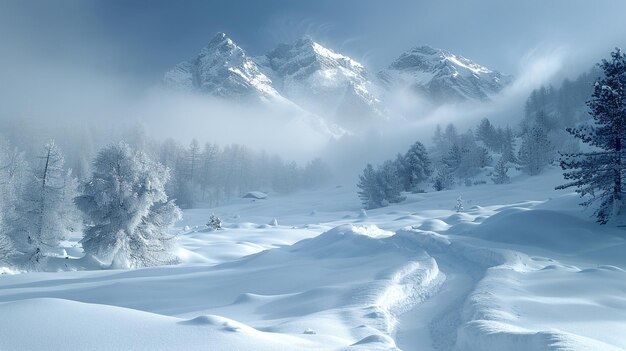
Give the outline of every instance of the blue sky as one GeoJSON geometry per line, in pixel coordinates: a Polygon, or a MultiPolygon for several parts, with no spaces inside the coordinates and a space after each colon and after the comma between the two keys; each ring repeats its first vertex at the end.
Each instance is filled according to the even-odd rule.
{"type": "Polygon", "coordinates": [[[393,1],[349,0],[329,0],[301,1],[297,0],[173,1],[156,0],[58,1],[5,0],[0,3],[0,42],[3,52],[2,64],[10,66],[43,59],[49,64],[71,65],[108,74],[119,74],[142,80],[158,80],[163,72],[174,64],[195,54],[218,31],[224,31],[253,55],[260,55],[281,42],[288,42],[307,35],[337,51],[350,55],[375,70],[382,68],[406,49],[423,44],[444,48],[463,55],[487,66],[514,74],[525,56],[563,48],[571,57],[570,68],[586,67],[607,54],[612,47],[626,43],[626,1],[531,0],[527,1],[480,0],[438,1],[398,0],[393,1]]]}

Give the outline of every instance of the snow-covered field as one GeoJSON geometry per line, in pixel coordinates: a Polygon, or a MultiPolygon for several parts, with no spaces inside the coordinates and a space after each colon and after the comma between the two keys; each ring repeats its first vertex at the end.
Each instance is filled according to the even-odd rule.
{"type": "MultiPolygon", "coordinates": [[[[0,275],[0,350],[396,350],[626,350],[626,231],[608,226],[600,227],[577,204],[579,200],[573,193],[552,190],[562,180],[559,172],[553,169],[538,177],[515,177],[511,185],[481,185],[425,194],[410,194],[404,203],[362,213],[354,186],[334,187],[259,200],[239,199],[218,208],[187,210],[175,229],[179,234],[179,265],[132,270],[100,270],[0,275]],[[209,232],[204,225],[212,212],[223,218],[225,230],[209,232]],[[464,202],[464,211],[457,213],[453,209],[460,194],[464,202]]],[[[65,270],[87,264],[81,260],[67,259],[56,263],[65,270]]],[[[70,242],[66,250],[70,256],[81,256],[70,242]]]]}

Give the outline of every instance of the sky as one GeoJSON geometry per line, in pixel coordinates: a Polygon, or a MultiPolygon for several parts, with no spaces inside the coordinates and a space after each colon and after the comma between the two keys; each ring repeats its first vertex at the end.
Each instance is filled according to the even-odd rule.
{"type": "Polygon", "coordinates": [[[426,44],[461,54],[481,64],[507,73],[516,74],[529,58],[558,52],[568,58],[566,68],[574,73],[581,70],[607,54],[613,47],[626,44],[626,1],[534,0],[517,1],[489,0],[428,1],[416,0],[325,0],[307,1],[279,0],[265,1],[253,0],[203,1],[125,0],[93,1],[59,0],[55,1],[1,0],[0,5],[0,46],[3,52],[2,64],[5,70],[39,63],[101,73],[143,82],[158,81],[164,72],[178,62],[193,56],[219,31],[225,32],[252,55],[261,55],[279,44],[307,36],[335,50],[353,57],[375,71],[385,67],[404,51],[414,46],[426,44]]]}

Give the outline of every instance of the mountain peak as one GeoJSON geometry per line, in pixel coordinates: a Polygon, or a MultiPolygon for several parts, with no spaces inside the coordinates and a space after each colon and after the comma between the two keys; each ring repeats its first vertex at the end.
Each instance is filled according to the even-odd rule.
{"type": "Polygon", "coordinates": [[[401,55],[385,70],[379,73],[379,78],[387,87],[396,86],[406,86],[425,94],[434,101],[488,100],[512,81],[511,77],[478,64],[462,56],[454,54],[444,50],[425,45],[412,48],[401,55]]]}
{"type": "Polygon", "coordinates": [[[215,45],[220,43],[226,40],[230,40],[227,35],[223,32],[217,32],[214,37],[213,37],[209,43],[209,45],[215,45]]]}
{"type": "MultiPolygon", "coordinates": [[[[283,95],[300,105],[318,114],[326,116],[333,116],[338,121],[338,114],[347,110],[346,105],[359,105],[360,118],[378,118],[379,112],[377,107],[378,101],[371,89],[371,85],[364,67],[359,63],[347,56],[334,52],[308,37],[304,37],[289,44],[281,44],[262,58],[263,63],[271,74],[272,79],[283,95]]],[[[350,121],[346,118],[339,123],[344,127],[354,127],[357,121],[350,121]]]]}
{"type": "Polygon", "coordinates": [[[257,65],[247,54],[243,49],[238,46],[224,32],[218,32],[209,43],[195,58],[180,63],[165,75],[164,82],[167,86],[187,90],[194,90],[203,91],[218,96],[256,97],[267,98],[279,96],[271,85],[271,80],[263,74],[257,65]]]}

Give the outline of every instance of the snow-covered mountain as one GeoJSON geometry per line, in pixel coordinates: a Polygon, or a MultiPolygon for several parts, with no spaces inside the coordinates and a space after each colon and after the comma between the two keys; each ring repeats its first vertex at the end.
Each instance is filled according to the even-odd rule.
{"type": "Polygon", "coordinates": [[[291,44],[282,44],[263,56],[252,57],[223,33],[218,33],[196,57],[180,63],[164,75],[164,83],[167,87],[210,94],[214,96],[231,99],[251,98],[271,103],[278,102],[296,107],[321,120],[329,126],[351,131],[366,127],[372,121],[386,119],[386,99],[394,90],[407,88],[422,95],[436,104],[471,100],[486,101],[512,81],[512,77],[483,67],[461,56],[454,55],[446,51],[424,46],[413,49],[403,54],[386,69],[382,71],[374,78],[363,65],[349,57],[333,51],[308,38],[301,39],[291,44]]]}
{"type": "Polygon", "coordinates": [[[274,82],[277,89],[284,96],[306,109],[320,115],[329,117],[341,125],[348,127],[353,127],[362,123],[364,119],[370,119],[382,116],[378,107],[379,101],[375,94],[375,87],[368,78],[368,74],[364,66],[349,57],[337,53],[305,37],[291,44],[282,44],[263,57],[258,58],[258,62],[264,67],[274,82]],[[358,115],[357,119],[351,118],[358,115]]]}
{"type": "Polygon", "coordinates": [[[499,92],[506,86],[512,82],[512,77],[497,71],[493,71],[462,56],[456,55],[447,51],[426,46],[420,46],[412,49],[404,53],[387,68],[379,73],[378,77],[382,85],[391,90],[409,88],[423,95],[430,100],[436,103],[455,102],[470,100],[486,101],[499,92]]]}
{"type": "Polygon", "coordinates": [[[193,59],[179,63],[163,77],[166,86],[173,88],[194,91],[204,92],[221,97],[258,97],[270,99],[279,95],[272,85],[272,81],[265,75],[254,61],[248,56],[246,52],[223,33],[218,33],[200,53],[193,59]]]}

